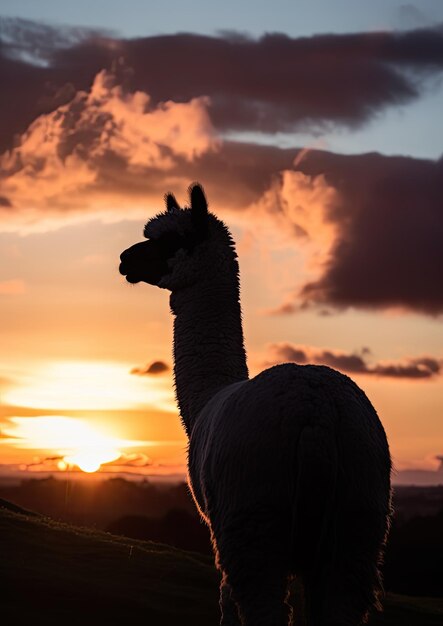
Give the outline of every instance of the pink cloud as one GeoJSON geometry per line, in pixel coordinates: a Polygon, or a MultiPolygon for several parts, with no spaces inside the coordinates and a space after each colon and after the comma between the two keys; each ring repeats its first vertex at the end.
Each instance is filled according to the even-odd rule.
{"type": "MultiPolygon", "coordinates": [[[[303,283],[309,280],[316,280],[330,259],[335,243],[340,232],[340,224],[330,219],[329,215],[339,203],[340,195],[336,188],[329,184],[323,174],[312,176],[295,169],[285,169],[274,175],[268,188],[261,196],[259,200],[251,204],[245,217],[254,218],[249,220],[250,227],[259,231],[265,229],[267,234],[266,238],[268,245],[270,239],[276,239],[272,244],[273,248],[284,246],[297,250],[297,273],[303,283]]],[[[292,297],[276,308],[264,312],[268,314],[293,314],[300,306],[294,302],[297,292],[294,285],[292,297]]],[[[299,150],[294,160],[295,168],[305,156],[306,150],[299,150]]]]}
{"type": "Polygon", "coordinates": [[[107,189],[105,172],[115,166],[129,178],[141,180],[145,171],[155,169],[163,178],[180,163],[192,162],[206,153],[217,150],[219,144],[208,115],[209,100],[204,97],[196,97],[187,102],[163,102],[153,105],[150,96],[142,91],[128,92],[117,83],[114,75],[103,70],[97,74],[89,91],[79,91],[70,102],[36,118],[22,135],[17,146],[0,157],[0,166],[3,174],[2,189],[8,201],[8,210],[2,211],[2,225],[4,229],[15,229],[17,224],[41,227],[40,219],[44,210],[46,218],[53,219],[62,214],[106,210],[118,205],[120,209],[127,199],[127,193],[117,195],[113,189],[111,202],[107,189]]]}

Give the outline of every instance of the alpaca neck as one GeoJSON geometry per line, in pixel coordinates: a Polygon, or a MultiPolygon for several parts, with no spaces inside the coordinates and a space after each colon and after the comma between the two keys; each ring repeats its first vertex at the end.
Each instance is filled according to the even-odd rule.
{"type": "Polygon", "coordinates": [[[182,420],[189,437],[199,412],[216,392],[227,385],[248,379],[248,372],[243,337],[239,297],[238,262],[232,259],[229,273],[212,271],[212,275],[192,286],[173,293],[171,297],[171,308],[174,315],[174,367],[176,394],[182,420]]]}

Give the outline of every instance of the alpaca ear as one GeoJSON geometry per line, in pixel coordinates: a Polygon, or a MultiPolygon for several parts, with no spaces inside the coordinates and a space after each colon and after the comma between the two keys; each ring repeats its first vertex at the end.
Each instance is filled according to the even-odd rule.
{"type": "Polygon", "coordinates": [[[208,210],[207,201],[202,186],[197,183],[190,187],[190,200],[192,221],[197,232],[200,236],[204,236],[207,232],[208,210]]]}
{"type": "Polygon", "coordinates": [[[177,202],[175,197],[172,193],[169,193],[165,194],[165,201],[166,207],[168,212],[171,212],[175,210],[180,210],[180,207],[177,202]]]}

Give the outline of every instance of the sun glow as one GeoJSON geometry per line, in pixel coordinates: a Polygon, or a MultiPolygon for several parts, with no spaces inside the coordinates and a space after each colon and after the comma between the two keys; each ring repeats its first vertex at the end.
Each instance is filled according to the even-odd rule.
{"type": "Polygon", "coordinates": [[[61,416],[41,416],[32,418],[16,417],[9,418],[10,425],[2,429],[3,441],[18,448],[32,450],[43,450],[55,455],[58,459],[57,467],[61,471],[78,468],[85,472],[90,473],[98,471],[102,465],[118,460],[122,455],[122,448],[148,446],[150,442],[119,439],[106,434],[101,430],[81,419],[61,416]]]}
{"type": "Polygon", "coordinates": [[[134,364],[106,362],[71,362],[67,361],[39,365],[34,368],[31,375],[24,376],[16,385],[3,394],[3,402],[8,405],[41,409],[62,410],[105,410],[135,408],[150,406],[170,411],[176,411],[170,381],[166,378],[159,377],[151,378],[131,375],[130,371],[134,364]]]}

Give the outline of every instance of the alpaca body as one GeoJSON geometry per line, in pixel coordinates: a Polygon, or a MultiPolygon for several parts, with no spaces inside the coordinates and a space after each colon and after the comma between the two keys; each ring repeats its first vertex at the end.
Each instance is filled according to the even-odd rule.
{"type": "MultiPolygon", "coordinates": [[[[379,552],[386,533],[390,509],[390,459],[385,434],[375,411],[363,392],[347,377],[327,367],[284,364],[267,370],[250,380],[232,384],[218,392],[203,408],[194,425],[189,442],[189,479],[193,495],[202,514],[211,527],[219,567],[234,590],[233,596],[250,596],[253,586],[253,619],[245,623],[287,624],[291,610],[284,606],[289,578],[297,574],[303,581],[310,600],[311,624],[358,624],[370,605],[376,603],[381,588],[377,566],[379,552]],[[263,597],[268,600],[268,586],[277,581],[281,584],[275,591],[274,606],[259,607],[263,597]],[[325,589],[343,586],[342,598],[335,589],[331,599],[325,589]],[[356,606],[349,607],[352,595],[356,606]]],[[[228,605],[226,624],[240,624],[234,607],[231,613],[228,605]]]]}
{"type": "Polygon", "coordinates": [[[189,482],[196,503],[211,531],[217,564],[222,574],[220,597],[222,626],[288,626],[292,612],[286,601],[290,576],[299,575],[304,583],[308,626],[356,626],[364,620],[370,607],[377,604],[382,587],[378,567],[390,520],[390,456],[384,430],[371,403],[351,379],[325,366],[276,365],[249,380],[242,332],[237,255],[228,229],[208,211],[203,190],[197,185],[191,189],[191,208],[181,210],[172,195],[166,196],[168,211],[153,218],[144,228],[147,239],[122,253],[120,270],[130,282],[144,281],[171,290],[170,308],[174,316],[174,369],[177,403],[189,441],[188,460],[189,482]]]}
{"type": "MultiPolygon", "coordinates": [[[[195,422],[189,439],[188,456],[189,477],[194,497],[203,516],[210,520],[212,505],[224,516],[259,504],[292,519],[295,525],[289,529],[292,535],[297,525],[310,515],[309,502],[304,510],[291,513],[297,501],[297,488],[306,488],[304,481],[309,481],[312,495],[312,507],[323,514],[318,524],[329,523],[331,505],[347,498],[355,509],[368,510],[380,506],[380,512],[386,514],[389,509],[388,499],[383,503],[378,501],[377,495],[389,486],[390,466],[386,436],[376,413],[363,391],[348,377],[326,366],[286,363],[266,370],[249,380],[229,385],[215,394],[201,411],[195,422]],[[360,487],[362,479],[374,491],[370,499],[360,487]],[[379,457],[385,460],[384,466],[377,463],[379,457]]],[[[297,569],[297,549],[291,563],[297,569]]],[[[312,551],[321,542],[318,536],[312,551]]]]}

